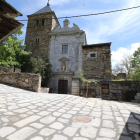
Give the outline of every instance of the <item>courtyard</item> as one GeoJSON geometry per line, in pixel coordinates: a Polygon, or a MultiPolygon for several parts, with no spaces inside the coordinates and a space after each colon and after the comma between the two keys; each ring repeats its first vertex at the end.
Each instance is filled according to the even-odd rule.
{"type": "Polygon", "coordinates": [[[0,85],[0,140],[138,140],[137,132],[140,132],[140,104],[133,103],[129,102],[124,102],[110,101],[104,100],[97,98],[85,98],[71,95],[53,94],[49,94],[33,92],[1,84],[0,85]]]}

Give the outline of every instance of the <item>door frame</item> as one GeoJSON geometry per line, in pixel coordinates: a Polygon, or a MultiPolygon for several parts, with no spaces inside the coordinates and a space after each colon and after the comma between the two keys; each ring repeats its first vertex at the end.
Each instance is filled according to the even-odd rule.
{"type": "Polygon", "coordinates": [[[109,91],[110,87],[110,84],[101,84],[101,94],[104,95],[110,95],[110,89],[109,91]],[[103,93],[103,85],[108,85],[108,93],[103,93]]]}
{"type": "Polygon", "coordinates": [[[67,78],[61,78],[57,80],[57,93],[60,94],[58,93],[59,87],[59,80],[61,80],[68,81],[67,93],[65,94],[69,94],[69,87],[70,89],[69,85],[69,79],[67,78]]]}

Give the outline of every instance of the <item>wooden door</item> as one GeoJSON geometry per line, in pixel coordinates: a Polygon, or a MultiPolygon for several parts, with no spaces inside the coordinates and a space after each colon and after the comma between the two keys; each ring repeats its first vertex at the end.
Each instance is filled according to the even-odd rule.
{"type": "Polygon", "coordinates": [[[58,93],[63,94],[67,94],[68,90],[68,80],[59,80],[58,85],[58,93]]]}
{"type": "Polygon", "coordinates": [[[102,86],[102,94],[107,94],[108,96],[109,92],[109,84],[105,84],[103,85],[102,86]]]}

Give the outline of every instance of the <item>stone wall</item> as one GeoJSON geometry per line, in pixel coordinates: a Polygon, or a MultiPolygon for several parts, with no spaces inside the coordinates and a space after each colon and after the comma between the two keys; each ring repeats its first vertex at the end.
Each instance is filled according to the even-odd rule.
{"type": "Polygon", "coordinates": [[[111,57],[110,46],[100,46],[95,44],[94,46],[91,45],[83,47],[83,59],[82,57],[83,64],[82,62],[83,69],[83,73],[85,78],[88,79],[105,80],[111,80],[112,78],[111,61],[111,57]],[[90,57],[90,53],[92,53],[93,51],[96,55],[96,57],[90,57]]]}
{"type": "Polygon", "coordinates": [[[115,75],[114,78],[115,80],[126,79],[126,73],[118,73],[116,77],[115,75]]]}
{"type": "Polygon", "coordinates": [[[99,83],[100,89],[100,93],[102,98],[112,99],[116,100],[129,101],[133,100],[135,96],[137,93],[138,86],[138,82],[130,81],[102,81],[99,83]],[[102,91],[102,85],[103,85],[105,84],[109,85],[109,94],[103,94],[102,91]]]}
{"type": "MultiPolygon", "coordinates": [[[[10,68],[12,67],[0,67],[0,74],[7,73],[13,73],[14,71],[14,67],[10,68]]],[[[15,70],[16,73],[20,73],[21,71],[21,69],[17,68],[15,70]]]]}
{"type": "Polygon", "coordinates": [[[41,84],[41,76],[36,74],[22,73],[10,73],[8,74],[0,74],[0,83],[6,84],[17,87],[24,89],[33,91],[38,92],[40,92],[41,84]]]}
{"type": "MultiPolygon", "coordinates": [[[[94,97],[106,99],[117,100],[126,101],[130,101],[134,100],[136,95],[138,91],[139,82],[129,81],[101,81],[96,84],[94,83],[88,83],[80,80],[78,84],[79,86],[79,95],[85,97],[94,97]],[[109,91],[107,95],[107,93],[103,93],[103,91],[102,86],[104,85],[109,85],[109,91]]],[[[76,86],[76,90],[78,91],[78,86],[76,86]]],[[[76,81],[76,78],[73,80],[76,81]]],[[[74,86],[71,87],[74,88],[74,86]]],[[[77,81],[79,80],[78,78],[77,81]]]]}

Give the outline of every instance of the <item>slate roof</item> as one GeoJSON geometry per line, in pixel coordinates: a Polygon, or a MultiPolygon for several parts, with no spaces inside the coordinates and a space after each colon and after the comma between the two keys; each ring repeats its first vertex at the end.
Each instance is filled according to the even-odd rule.
{"type": "Polygon", "coordinates": [[[45,7],[34,13],[32,15],[36,14],[47,13],[52,12],[51,8],[49,6],[45,6],[45,7]]]}
{"type": "Polygon", "coordinates": [[[103,43],[95,44],[85,45],[81,46],[84,48],[88,48],[97,47],[98,46],[99,47],[106,46],[110,47],[112,43],[113,42],[108,42],[110,43],[103,43]]]}

